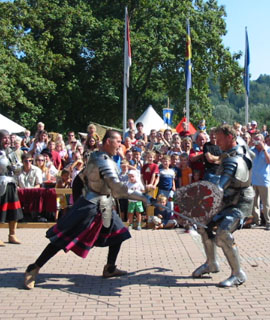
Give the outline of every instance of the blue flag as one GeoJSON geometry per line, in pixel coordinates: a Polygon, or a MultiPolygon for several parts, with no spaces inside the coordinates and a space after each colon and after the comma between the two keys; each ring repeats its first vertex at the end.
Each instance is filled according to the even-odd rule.
{"type": "Polygon", "coordinates": [[[186,90],[189,90],[192,86],[191,67],[192,67],[191,62],[191,42],[190,31],[190,27],[189,20],[187,20],[187,34],[186,45],[185,70],[186,86],[186,90]]]}
{"type": "Polygon", "coordinates": [[[164,108],[163,111],[163,119],[164,121],[167,125],[171,125],[172,123],[173,111],[175,110],[168,108],[164,108]]]}
{"type": "Polygon", "coordinates": [[[247,29],[246,27],[245,34],[245,56],[244,73],[244,83],[246,91],[247,96],[249,96],[249,68],[250,60],[249,45],[247,29]]]}

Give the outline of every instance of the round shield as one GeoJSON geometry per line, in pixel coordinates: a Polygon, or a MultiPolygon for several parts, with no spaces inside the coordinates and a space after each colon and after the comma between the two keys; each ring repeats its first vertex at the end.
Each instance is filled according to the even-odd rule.
{"type": "Polygon", "coordinates": [[[175,193],[175,203],[179,208],[179,212],[187,216],[192,218],[196,221],[204,224],[208,224],[214,215],[220,210],[222,203],[223,196],[223,192],[214,184],[210,182],[206,181],[199,181],[183,187],[179,188],[175,193]]]}

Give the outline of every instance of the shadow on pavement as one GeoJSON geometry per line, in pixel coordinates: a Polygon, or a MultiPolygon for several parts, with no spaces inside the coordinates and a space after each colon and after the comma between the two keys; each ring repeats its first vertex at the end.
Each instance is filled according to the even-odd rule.
{"type": "MultiPolygon", "coordinates": [[[[68,293],[93,295],[102,296],[121,296],[121,288],[128,286],[140,285],[164,287],[195,287],[216,286],[216,283],[205,283],[206,277],[201,279],[194,279],[190,276],[179,276],[164,274],[169,272],[172,270],[161,268],[152,268],[139,270],[132,272],[125,276],[105,279],[100,276],[83,274],[52,274],[40,273],[37,278],[36,284],[36,288],[61,290],[68,293]]],[[[7,272],[0,275],[0,287],[5,288],[12,288],[23,289],[23,285],[24,273],[7,272]]],[[[9,270],[3,268],[0,272],[9,271],[9,270]]]]}

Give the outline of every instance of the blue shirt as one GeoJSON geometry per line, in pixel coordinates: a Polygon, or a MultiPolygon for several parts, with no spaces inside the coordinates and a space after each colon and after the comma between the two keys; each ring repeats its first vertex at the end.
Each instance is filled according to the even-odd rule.
{"type": "Polygon", "coordinates": [[[170,191],[172,189],[173,185],[173,181],[175,178],[175,171],[172,169],[171,168],[167,169],[161,168],[160,171],[160,178],[158,186],[159,189],[164,190],[170,191]]]}
{"type": "MultiPolygon", "coordinates": [[[[270,164],[268,164],[265,157],[265,153],[263,150],[259,152],[256,148],[257,147],[254,147],[250,149],[255,153],[255,157],[253,161],[252,174],[252,185],[270,187],[270,164]]],[[[270,148],[265,145],[266,150],[269,155],[270,153],[270,148]]]]}

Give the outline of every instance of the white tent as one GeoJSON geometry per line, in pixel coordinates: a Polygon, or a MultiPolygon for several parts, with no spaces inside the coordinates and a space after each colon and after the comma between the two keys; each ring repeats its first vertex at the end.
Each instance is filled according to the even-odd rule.
{"type": "Polygon", "coordinates": [[[142,122],[144,126],[144,131],[147,135],[150,134],[150,130],[153,129],[159,130],[161,129],[165,129],[169,128],[167,124],[164,121],[158,114],[150,104],[149,106],[143,114],[136,120],[135,124],[139,123],[137,122],[142,122]]]}
{"type": "Polygon", "coordinates": [[[1,114],[0,115],[0,130],[4,129],[7,130],[10,134],[13,133],[17,133],[24,132],[26,129],[23,127],[19,125],[13,121],[9,119],[1,114]]]}

